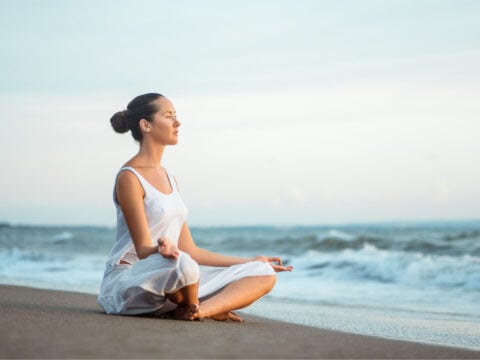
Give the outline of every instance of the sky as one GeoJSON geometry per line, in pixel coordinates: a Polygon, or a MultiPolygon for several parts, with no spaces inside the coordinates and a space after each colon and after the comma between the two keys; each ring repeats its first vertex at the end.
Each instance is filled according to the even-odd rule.
{"type": "Polygon", "coordinates": [[[364,222],[479,219],[480,211],[480,120],[480,2],[471,0],[364,0],[157,1],[21,0],[0,2],[0,164],[0,221],[18,224],[42,224],[115,225],[112,191],[116,172],[139,148],[129,134],[115,134],[108,121],[115,111],[123,110],[132,98],[145,92],[161,92],[174,103],[181,125],[178,145],[166,148],[162,164],[175,174],[189,213],[189,224],[200,226],[223,225],[298,225],[364,222]]]}

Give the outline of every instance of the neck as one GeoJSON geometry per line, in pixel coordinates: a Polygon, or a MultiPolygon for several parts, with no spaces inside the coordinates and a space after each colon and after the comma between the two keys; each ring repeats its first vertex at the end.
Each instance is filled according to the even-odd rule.
{"type": "Polygon", "coordinates": [[[137,157],[140,163],[139,166],[144,167],[161,168],[161,162],[164,150],[165,150],[165,145],[154,145],[147,141],[144,141],[141,145],[137,157]]]}

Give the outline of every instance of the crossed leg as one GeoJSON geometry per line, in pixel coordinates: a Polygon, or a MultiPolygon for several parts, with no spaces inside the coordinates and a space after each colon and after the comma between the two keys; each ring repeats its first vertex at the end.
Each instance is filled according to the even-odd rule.
{"type": "Polygon", "coordinates": [[[200,303],[197,313],[191,319],[208,317],[216,320],[223,320],[244,321],[231,311],[243,308],[251,304],[271,291],[276,281],[276,275],[265,275],[259,276],[246,277],[231,283],[215,294],[204,301],[200,303]]]}

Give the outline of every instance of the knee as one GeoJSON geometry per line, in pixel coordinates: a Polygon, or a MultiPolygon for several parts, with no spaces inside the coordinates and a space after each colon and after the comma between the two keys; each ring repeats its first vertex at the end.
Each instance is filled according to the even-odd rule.
{"type": "Polygon", "coordinates": [[[269,293],[273,288],[276,282],[277,277],[275,276],[277,275],[265,275],[267,276],[262,276],[262,284],[264,291],[265,294],[269,293]]]}
{"type": "Polygon", "coordinates": [[[177,261],[177,271],[178,277],[184,281],[186,285],[192,284],[198,282],[199,278],[199,266],[189,255],[185,253],[181,253],[177,261]]]}

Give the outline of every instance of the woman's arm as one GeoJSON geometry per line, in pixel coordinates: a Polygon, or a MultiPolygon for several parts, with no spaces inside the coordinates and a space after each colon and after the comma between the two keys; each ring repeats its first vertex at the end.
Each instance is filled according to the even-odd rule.
{"type": "Polygon", "coordinates": [[[188,226],[186,222],[185,222],[182,227],[178,243],[179,249],[189,254],[198,264],[203,265],[212,266],[225,267],[238,264],[246,263],[252,261],[253,259],[228,256],[223,255],[206,250],[199,247],[194,242],[192,237],[188,226]]]}
{"type": "Polygon", "coordinates": [[[144,207],[143,199],[145,195],[143,188],[134,174],[129,171],[124,171],[119,174],[116,185],[116,195],[127,224],[138,258],[143,259],[153,254],[159,253],[166,258],[174,258],[178,257],[178,252],[175,246],[166,239],[158,239],[158,245],[152,245],[152,241],[150,235],[144,207]]]}
{"type": "Polygon", "coordinates": [[[289,266],[283,266],[281,259],[262,256],[257,256],[253,258],[244,258],[221,255],[198,247],[193,240],[187,223],[184,223],[182,227],[179,239],[179,249],[189,254],[198,264],[202,265],[223,267],[255,261],[261,261],[270,263],[270,264],[276,272],[287,271],[293,270],[293,267],[289,266]]]}

